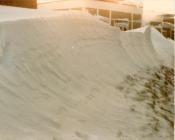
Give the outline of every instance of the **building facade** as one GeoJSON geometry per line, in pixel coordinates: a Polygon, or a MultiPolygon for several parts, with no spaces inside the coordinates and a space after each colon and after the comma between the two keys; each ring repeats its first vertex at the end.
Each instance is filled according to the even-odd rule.
{"type": "Polygon", "coordinates": [[[58,1],[46,2],[42,3],[38,3],[38,8],[41,9],[63,10],[81,10],[89,12],[90,14],[104,18],[106,22],[113,26],[119,26],[124,30],[133,29],[141,27],[142,16],[143,8],[141,4],[132,3],[128,3],[123,0],[60,0],[58,1]]]}
{"type": "Polygon", "coordinates": [[[29,8],[37,8],[37,0],[0,0],[0,5],[15,6],[29,8]]]}
{"type": "Polygon", "coordinates": [[[170,38],[174,40],[174,27],[175,15],[171,14],[161,14],[163,15],[158,15],[156,18],[156,20],[152,20],[150,23],[150,25],[154,26],[157,30],[161,32],[165,37],[170,38]]]}

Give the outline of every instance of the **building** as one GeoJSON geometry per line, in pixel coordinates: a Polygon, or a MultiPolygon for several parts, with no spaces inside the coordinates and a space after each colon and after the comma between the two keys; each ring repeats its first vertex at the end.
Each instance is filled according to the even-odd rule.
{"type": "Polygon", "coordinates": [[[0,4],[3,5],[16,6],[30,8],[48,9],[55,10],[79,10],[86,11],[95,16],[97,16],[104,21],[110,24],[110,25],[119,27],[123,30],[126,30],[133,29],[141,27],[142,15],[142,4],[141,4],[130,2],[123,0],[52,0],[46,1],[48,0],[42,1],[38,0],[0,0],[0,4]]]}
{"type": "Polygon", "coordinates": [[[93,15],[98,16],[102,18],[111,25],[114,26],[118,26],[123,30],[133,29],[141,27],[142,15],[143,10],[142,4],[139,4],[131,2],[127,2],[123,0],[58,0],[60,1],[44,2],[38,2],[38,8],[41,9],[63,10],[79,10],[86,11],[93,15]]]}
{"type": "Polygon", "coordinates": [[[175,15],[171,14],[161,14],[163,15],[158,15],[155,19],[150,22],[150,25],[154,26],[157,30],[161,32],[165,37],[169,38],[174,39],[174,25],[175,15]]]}
{"type": "Polygon", "coordinates": [[[0,5],[16,6],[20,7],[31,8],[37,8],[37,0],[0,0],[0,5]]]}

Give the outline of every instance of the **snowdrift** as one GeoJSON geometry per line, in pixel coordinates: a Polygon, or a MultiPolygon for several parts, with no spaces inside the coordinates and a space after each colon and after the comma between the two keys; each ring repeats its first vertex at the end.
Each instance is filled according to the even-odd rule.
{"type": "Polygon", "coordinates": [[[172,66],[173,68],[174,58],[174,41],[170,39],[165,38],[162,34],[153,27],[151,26],[146,26],[144,27],[128,31],[129,32],[137,32],[144,33],[147,37],[151,43],[154,49],[159,56],[159,57],[163,62],[164,60],[164,65],[166,65],[170,67],[172,66]]]}
{"type": "Polygon", "coordinates": [[[115,88],[122,82],[125,76],[139,73],[147,69],[153,69],[167,62],[167,65],[171,65],[166,61],[162,63],[162,59],[166,56],[161,57],[150,40],[147,35],[137,32],[122,32],[117,29],[104,24],[88,14],[73,12],[63,12],[55,17],[48,18],[43,16],[39,18],[27,19],[20,18],[14,21],[5,20],[0,23],[0,46],[1,50],[0,67],[0,139],[7,140],[11,139],[16,140],[38,140],[36,139],[48,140],[112,140],[116,139],[121,140],[134,140],[138,139],[149,140],[157,140],[172,139],[168,134],[167,122],[164,122],[159,133],[153,136],[146,134],[153,130],[147,129],[146,128],[151,118],[145,115],[147,111],[146,106],[137,103],[125,97],[123,93],[115,88]],[[129,110],[133,103],[139,107],[139,113],[134,113],[129,110]]]}

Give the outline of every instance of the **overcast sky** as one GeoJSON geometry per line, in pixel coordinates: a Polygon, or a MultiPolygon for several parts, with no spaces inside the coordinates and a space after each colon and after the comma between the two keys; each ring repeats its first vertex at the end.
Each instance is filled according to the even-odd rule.
{"type": "Polygon", "coordinates": [[[142,0],[144,5],[144,11],[151,11],[160,12],[173,13],[175,5],[174,4],[174,0],[142,0]]]}

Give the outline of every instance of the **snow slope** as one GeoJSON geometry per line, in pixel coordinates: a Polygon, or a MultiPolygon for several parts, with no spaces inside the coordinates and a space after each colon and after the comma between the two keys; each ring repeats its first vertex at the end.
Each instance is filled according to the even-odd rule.
{"type": "MultiPolygon", "coordinates": [[[[155,70],[158,66],[163,64],[162,59],[156,51],[146,34],[133,32],[122,32],[117,29],[104,24],[88,14],[75,12],[71,12],[53,13],[58,16],[49,18],[44,15],[33,17],[33,13],[27,10],[23,10],[32,15],[27,18],[21,15],[14,18],[9,16],[5,17],[6,11],[0,16],[5,18],[0,23],[0,46],[1,50],[0,69],[0,139],[7,140],[104,140],[166,140],[172,139],[172,135],[169,135],[170,128],[165,120],[161,121],[160,133],[156,133],[153,135],[149,135],[152,130],[148,124],[152,121],[149,115],[153,114],[144,104],[138,103],[134,100],[126,98],[122,91],[118,90],[117,87],[124,79],[127,75],[131,75],[141,73],[147,69],[155,70]],[[133,104],[138,107],[138,113],[130,111],[133,104]]],[[[12,10],[7,7],[7,11],[12,10]]]]}
{"type": "Polygon", "coordinates": [[[0,22],[9,21],[13,21],[23,19],[36,18],[45,17],[49,17],[53,16],[51,17],[58,15],[58,13],[50,10],[31,9],[23,8],[19,8],[7,6],[4,6],[0,5],[0,22]]]}
{"type": "Polygon", "coordinates": [[[149,39],[156,52],[159,56],[159,59],[160,57],[163,62],[164,60],[164,65],[166,65],[170,67],[172,66],[173,68],[174,58],[174,42],[171,40],[166,38],[153,27],[149,26],[146,26],[144,27],[132,30],[127,31],[130,32],[140,32],[146,34],[146,35],[149,39]]]}

